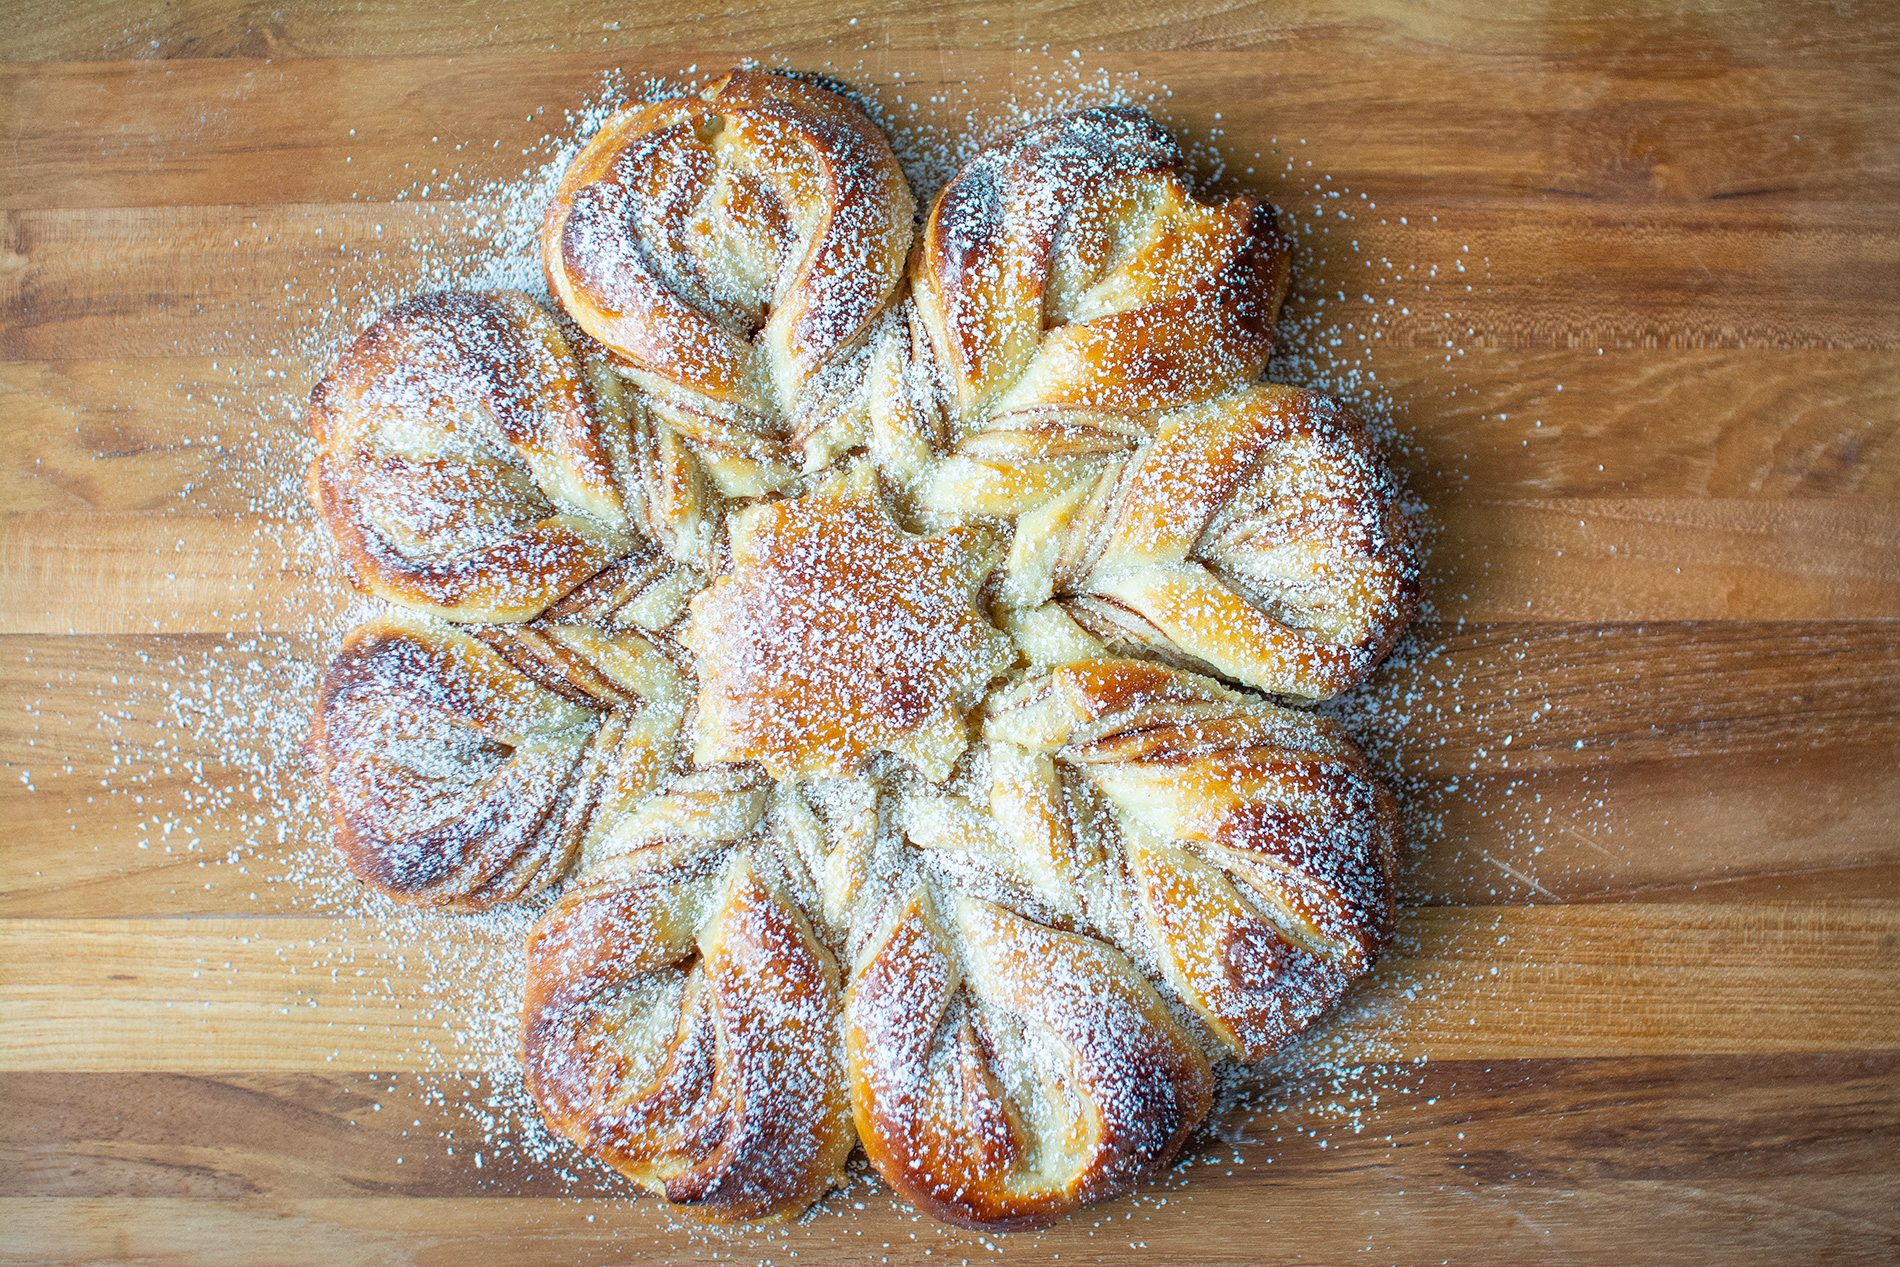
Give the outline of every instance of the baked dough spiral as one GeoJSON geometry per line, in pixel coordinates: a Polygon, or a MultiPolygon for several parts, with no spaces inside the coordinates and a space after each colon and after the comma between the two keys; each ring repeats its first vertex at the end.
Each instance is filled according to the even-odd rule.
{"type": "MultiPolygon", "coordinates": [[[[1390,930],[1401,841],[1396,804],[1340,725],[1284,703],[1324,699],[1365,679],[1417,607],[1417,545],[1366,429],[1337,402],[1259,380],[1288,282],[1290,244],[1262,203],[1194,199],[1172,138],[1138,110],[1088,110],[1024,128],[967,164],[932,206],[911,252],[912,199],[884,137],[854,104],[804,78],[738,71],[697,97],[636,107],[613,117],[569,166],[543,222],[542,253],[565,333],[509,296],[433,297],[459,314],[505,311],[564,372],[533,378],[536,406],[599,454],[596,555],[480,607],[391,583],[378,591],[442,617],[526,623],[457,628],[414,614],[351,634],[325,681],[312,744],[343,854],[367,882],[406,900],[479,907],[571,877],[531,933],[523,1021],[526,1081],[553,1129],[681,1209],[712,1220],[791,1218],[839,1181],[855,1142],[894,1189],[937,1217],[977,1228],[1034,1226],[1123,1191],[1176,1155],[1210,1110],[1219,1064],[1257,1061],[1293,1038],[1370,968],[1390,930]]],[[[383,453],[500,418],[493,383],[444,424],[431,408],[325,440],[330,482],[312,485],[340,538],[369,522],[383,453]]],[[[402,537],[403,559],[468,558],[463,519],[506,543],[533,529],[527,478],[450,479],[458,510],[402,537]]],[[[403,356],[351,352],[312,409],[326,438],[365,361],[399,382],[403,356]]],[[[401,310],[372,344],[423,358],[455,342],[401,310]]],[[[517,438],[493,469],[546,466],[517,438]]]]}
{"type": "Polygon", "coordinates": [[[1151,438],[1129,455],[1112,457],[1018,517],[1003,593],[1005,601],[1025,609],[1056,598],[1075,619],[1116,647],[1141,648],[1283,697],[1327,699],[1361,681],[1392,647],[1416,610],[1419,596],[1415,538],[1384,467],[1357,417],[1334,400],[1284,385],[1263,384],[1162,415],[1151,438]]]}
{"type": "Polygon", "coordinates": [[[588,838],[644,796],[672,766],[687,695],[680,671],[656,645],[636,632],[557,624],[479,629],[471,632],[405,615],[373,621],[350,631],[320,684],[310,745],[338,848],[353,872],[368,885],[398,900],[464,910],[481,909],[538,891],[567,873],[588,838]]]}
{"type": "Polygon", "coordinates": [[[725,495],[753,495],[786,487],[801,465],[821,466],[859,440],[867,427],[868,333],[898,299],[913,209],[909,188],[882,132],[850,101],[811,82],[740,70],[699,96],[627,109],[610,119],[570,164],[546,213],[541,244],[551,292],[582,328],[612,351],[650,409],[691,443],[725,495]]]}
{"type": "Polygon", "coordinates": [[[983,429],[1028,429],[1052,439],[1089,419],[1113,429],[1115,415],[1139,415],[1223,393],[1256,377],[1265,362],[1289,279],[1290,247],[1269,207],[1243,195],[1214,206],[1195,201],[1181,181],[1182,157],[1172,137],[1148,115],[1130,107],[1102,107],[1053,118],[1020,130],[963,167],[932,206],[911,270],[915,297],[959,435],[983,429]]]}
{"type": "Polygon", "coordinates": [[[837,967],[796,907],[752,869],[745,856],[694,849],[749,826],[760,799],[742,784],[676,793],[665,817],[671,838],[597,864],[538,924],[528,944],[529,982],[524,1005],[524,1065],[528,1084],[553,1128],[676,1204],[731,1219],[763,1219],[798,1212],[839,1180],[854,1142],[840,1051],[837,967]]]}
{"type": "Polygon", "coordinates": [[[352,580],[372,594],[452,621],[523,622],[635,546],[612,444],[621,437],[601,427],[589,379],[554,320],[521,292],[447,292],[414,297],[385,312],[348,348],[313,392],[308,419],[322,451],[309,470],[307,488],[352,580]]]}

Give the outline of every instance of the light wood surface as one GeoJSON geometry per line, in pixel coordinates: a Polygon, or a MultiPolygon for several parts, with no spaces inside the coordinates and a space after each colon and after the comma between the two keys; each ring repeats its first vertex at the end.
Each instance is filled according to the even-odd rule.
{"type": "Polygon", "coordinates": [[[1900,1238],[1900,9],[1872,3],[1100,3],[751,4],[725,15],[686,5],[283,6],[202,0],[160,6],[25,2],[0,23],[0,1013],[0,1258],[7,1262],[382,1263],[603,1261],[1036,1262],[1894,1261],[1900,1238]],[[1416,849],[1397,946],[1367,986],[1301,1050],[1274,1064],[1188,1163],[1131,1197],[1033,1236],[978,1238],[920,1220],[867,1178],[796,1227],[717,1235],[681,1228],[592,1166],[524,1143],[490,1069],[516,927],[375,916],[326,862],[298,754],[303,702],[337,628],[363,605],[337,582],[297,495],[302,398],[377,298],[438,285],[521,221],[520,177],[544,165],[609,80],[716,72],[742,57],[836,74],[910,128],[991,130],[1103,84],[1149,103],[1224,180],[1280,205],[1301,244],[1278,375],[1347,392],[1390,427],[1392,455],[1432,522],[1429,618],[1351,714],[1405,790],[1416,849]]]}

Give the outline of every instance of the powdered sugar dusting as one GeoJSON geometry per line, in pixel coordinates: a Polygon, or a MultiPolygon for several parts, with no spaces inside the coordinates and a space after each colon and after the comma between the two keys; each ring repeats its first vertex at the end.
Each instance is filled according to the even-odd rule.
{"type": "MultiPolygon", "coordinates": [[[[567,1166],[572,1155],[552,1149],[519,1095],[515,1009],[522,967],[518,949],[533,909],[453,919],[394,907],[342,880],[325,844],[307,835],[313,815],[298,755],[316,670],[361,606],[343,598],[312,617],[313,633],[201,636],[190,648],[133,637],[104,639],[63,666],[24,665],[28,712],[63,737],[46,748],[67,758],[42,761],[37,737],[19,765],[25,785],[98,772],[104,796],[138,805],[123,829],[145,849],[178,849],[181,864],[222,876],[218,893],[232,893],[231,880],[257,872],[280,910],[351,913],[379,932],[362,940],[287,939],[280,955],[303,972],[365,973],[395,965],[399,980],[428,983],[431,997],[417,1005],[355,985],[352,995],[412,1007],[413,1046],[397,1053],[445,1096],[461,1096],[471,1073],[489,1090],[469,1119],[484,1148],[518,1151],[538,1165],[567,1166]],[[131,719],[155,708],[172,726],[160,734],[131,719]],[[124,663],[122,676],[95,666],[124,663]]],[[[327,278],[320,265],[300,281],[308,311],[305,366],[325,357],[373,312],[412,292],[433,288],[511,286],[545,294],[534,244],[542,204],[574,150],[619,103],[690,91],[693,83],[610,83],[534,156],[522,179],[488,185],[455,204],[426,203],[440,191],[423,183],[366,238],[348,245],[327,278]],[[406,238],[398,267],[383,267],[379,240],[406,238]]],[[[309,447],[298,437],[302,383],[279,386],[287,371],[272,359],[252,359],[206,398],[220,412],[264,420],[251,433],[266,462],[214,461],[183,492],[188,497],[208,483],[247,490],[246,524],[278,554],[302,557],[311,576],[327,575],[326,547],[304,520],[297,477],[309,447]]],[[[1375,346],[1387,331],[1373,299],[1362,315],[1345,300],[1297,294],[1271,375],[1331,390],[1355,401],[1387,444],[1403,444],[1398,407],[1379,384],[1375,346]]],[[[1017,105],[951,135],[914,123],[920,90],[897,85],[881,108],[918,195],[925,200],[966,155],[1004,126],[1098,101],[1165,101],[1165,89],[1080,70],[1025,88],[1017,105]]],[[[1410,784],[1414,817],[1429,837],[1431,810],[1418,814],[1417,757],[1430,749],[1434,711],[1447,688],[1421,681],[1450,643],[1424,638],[1370,690],[1334,706],[1382,764],[1410,784]]],[[[1339,1103],[1364,1103],[1367,1076],[1410,1086],[1412,1075],[1365,1063],[1390,1041],[1377,1016],[1349,1014],[1326,1032],[1275,1063],[1285,1077],[1331,1086],[1339,1103]]],[[[240,627],[284,628],[284,615],[242,598],[234,596],[211,613],[240,627]]],[[[1329,240],[1335,225],[1319,223],[1342,193],[1316,184],[1314,211],[1294,210],[1300,241],[1329,240]]],[[[199,440],[222,453],[230,427],[221,423],[199,440]]],[[[285,351],[233,338],[233,347],[260,358],[285,351]]],[[[1311,255],[1295,264],[1295,277],[1314,275],[1311,255]]],[[[465,1133],[443,1143],[468,1148],[476,1137],[465,1133]]],[[[1456,778],[1428,795],[1456,795],[1456,778]]]]}

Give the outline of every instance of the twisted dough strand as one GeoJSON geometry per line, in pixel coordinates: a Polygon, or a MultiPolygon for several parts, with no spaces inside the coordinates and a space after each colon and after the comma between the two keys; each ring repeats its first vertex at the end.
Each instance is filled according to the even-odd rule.
{"type": "Polygon", "coordinates": [[[564,875],[586,842],[647,793],[674,762],[686,695],[677,670],[659,649],[638,634],[561,625],[464,631],[405,615],[376,620],[353,630],[324,674],[310,741],[310,758],[323,783],[336,843],[347,864],[365,883],[398,900],[466,910],[485,908],[541,889],[564,875]]]}
{"type": "Polygon", "coordinates": [[[1150,649],[1259,689],[1302,699],[1328,698],[1362,680],[1396,641],[1418,605],[1417,548],[1412,530],[1398,507],[1396,489],[1358,419],[1338,403],[1294,387],[1264,384],[1162,417],[1153,438],[1128,459],[1114,459],[1018,518],[1003,594],[1007,602],[1027,608],[1057,597],[1080,623],[1113,644],[1150,649]]]}
{"type": "Polygon", "coordinates": [[[853,1140],[839,1047],[837,970],[795,907],[756,875],[742,854],[659,862],[625,854],[567,892],[538,924],[528,943],[529,983],[524,1005],[524,1062],[530,1089],[555,1129],[678,1205],[717,1221],[792,1217],[839,1180],[853,1140]]]}
{"type": "Polygon", "coordinates": [[[1023,128],[967,164],[933,205],[911,273],[918,303],[963,433],[991,424],[997,416],[1058,406],[1105,412],[1144,412],[1216,395],[1260,373],[1288,282],[1289,247],[1267,206],[1244,196],[1213,207],[1194,201],[1180,181],[1183,159],[1171,135],[1144,112],[1124,107],[1102,107],[1065,115],[1023,128]]]}
{"type": "Polygon", "coordinates": [[[873,1163],[898,1192],[941,1219],[976,1228],[1043,1226],[1076,1205],[1118,1194],[1154,1166],[1166,1164],[1211,1104],[1212,1080],[1205,1057],[1172,1020],[1160,998],[1122,954],[1095,939],[1053,930],[976,898],[957,901],[952,934],[925,893],[918,892],[861,968],[846,1001],[846,1038],[857,1130],[873,1163]]]}
{"type": "Polygon", "coordinates": [[[554,321],[519,291],[437,293],[410,299],[383,314],[345,352],[313,392],[308,421],[323,451],[308,470],[307,489],[354,583],[373,594],[446,619],[508,623],[532,619],[556,599],[633,547],[613,447],[602,442],[589,381],[554,321]]]}
{"type": "Polygon", "coordinates": [[[737,71],[696,98],[633,108],[613,117],[571,163],[547,212],[542,241],[550,288],[568,314],[612,351],[666,422],[692,439],[724,493],[745,496],[785,486],[798,467],[786,441],[801,447],[806,465],[819,467],[861,437],[866,424],[864,335],[898,298],[913,209],[909,188],[881,131],[846,99],[812,84],[778,75],[737,71]]]}
{"type": "Polygon", "coordinates": [[[1368,969],[1391,926],[1400,835],[1397,805],[1338,723],[1251,699],[1205,678],[1148,661],[1101,659],[1031,674],[989,702],[984,738],[1034,754],[1045,754],[1104,794],[1112,807],[1148,938],[1167,981],[1238,1059],[1257,1061],[1290,1039],[1368,969]]]}

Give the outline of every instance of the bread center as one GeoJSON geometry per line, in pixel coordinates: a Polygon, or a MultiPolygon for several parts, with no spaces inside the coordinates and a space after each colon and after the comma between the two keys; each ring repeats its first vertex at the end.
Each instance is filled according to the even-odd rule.
{"type": "Polygon", "coordinates": [[[978,606],[978,593],[999,556],[1000,542],[980,524],[955,527],[929,536],[912,535],[896,522],[871,465],[861,462],[811,494],[746,508],[731,519],[731,567],[692,601],[692,619],[682,641],[698,655],[700,680],[694,754],[698,764],[756,761],[778,780],[802,774],[851,775],[877,751],[898,755],[934,781],[946,776],[969,741],[963,713],[991,679],[1015,661],[1014,647],[978,606]]]}

